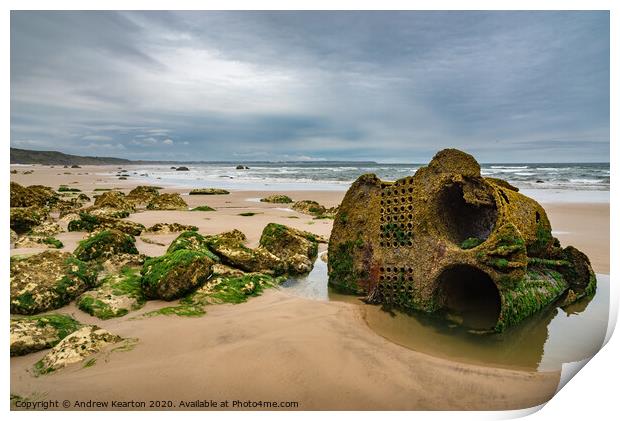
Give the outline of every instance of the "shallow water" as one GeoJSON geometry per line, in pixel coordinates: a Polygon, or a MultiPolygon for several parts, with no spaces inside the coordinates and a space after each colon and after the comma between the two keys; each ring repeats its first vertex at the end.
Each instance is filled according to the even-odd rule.
{"type": "Polygon", "coordinates": [[[371,329],[388,340],[411,349],[439,357],[475,364],[526,370],[548,371],[560,369],[562,363],[582,360],[595,354],[601,347],[606,333],[609,309],[609,275],[597,275],[598,283],[597,294],[591,299],[585,299],[563,309],[551,306],[531,317],[519,325],[500,334],[492,333],[475,333],[467,328],[440,317],[419,313],[408,314],[397,310],[385,311],[378,305],[371,305],[361,302],[358,297],[339,294],[327,286],[327,264],[318,258],[311,273],[304,277],[290,279],[282,285],[291,294],[314,299],[351,302],[363,306],[366,321],[371,329]]]}

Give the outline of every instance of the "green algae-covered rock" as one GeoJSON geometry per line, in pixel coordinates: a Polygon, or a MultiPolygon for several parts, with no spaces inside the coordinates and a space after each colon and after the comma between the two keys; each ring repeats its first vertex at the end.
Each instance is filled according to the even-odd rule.
{"type": "Polygon", "coordinates": [[[153,186],[137,186],[129,192],[127,196],[127,200],[135,204],[146,204],[159,195],[159,189],[153,186]]]}
{"type": "Polygon", "coordinates": [[[55,238],[50,236],[45,236],[27,235],[18,239],[14,244],[14,248],[48,248],[59,249],[64,247],[63,243],[59,240],[55,238]]]}
{"type": "Polygon", "coordinates": [[[126,253],[129,254],[139,254],[135,244],[135,237],[113,229],[100,230],[93,233],[88,237],[80,242],[73,254],[79,259],[84,261],[97,260],[104,260],[114,255],[126,253]]]}
{"type": "Polygon", "coordinates": [[[129,201],[123,192],[117,191],[107,191],[96,197],[94,203],[93,208],[110,208],[118,210],[123,210],[129,212],[134,212],[135,208],[134,204],[129,201]]]}
{"type": "Polygon", "coordinates": [[[81,324],[69,316],[62,314],[46,314],[42,315],[15,318],[10,320],[10,355],[13,356],[23,355],[34,352],[53,347],[67,336],[80,328],[81,324]]]}
{"type": "Polygon", "coordinates": [[[178,193],[164,193],[151,199],[146,207],[149,210],[187,210],[188,206],[178,193]]]}
{"type": "Polygon", "coordinates": [[[13,257],[10,264],[11,274],[10,285],[11,313],[18,314],[34,314],[58,308],[66,304],[86,290],[95,286],[97,282],[97,273],[95,269],[85,262],[81,261],[71,254],[54,251],[46,251],[25,258],[13,257]]]}
{"type": "Polygon", "coordinates": [[[45,221],[48,216],[49,212],[46,208],[35,206],[28,207],[12,207],[10,210],[10,228],[20,235],[28,232],[35,227],[45,221]]]}
{"type": "Polygon", "coordinates": [[[172,300],[181,297],[200,286],[208,279],[212,272],[211,268],[215,261],[204,252],[180,249],[159,257],[148,259],[145,263],[141,272],[142,276],[142,287],[145,297],[172,300]]]}
{"type": "Polygon", "coordinates": [[[336,213],[339,209],[337,207],[331,208],[326,208],[322,205],[315,201],[309,200],[304,200],[296,202],[291,207],[298,212],[309,215],[313,216],[316,218],[333,218],[336,213]]]}
{"type": "Polygon", "coordinates": [[[309,232],[299,230],[276,223],[270,223],[263,230],[260,240],[260,246],[284,261],[286,263],[288,272],[294,274],[309,273],[312,269],[314,260],[316,259],[318,252],[318,241],[316,236],[309,232]]]}
{"type": "Polygon", "coordinates": [[[247,301],[249,298],[260,295],[265,289],[276,286],[286,279],[285,277],[279,277],[275,278],[265,274],[257,273],[252,273],[234,276],[216,276],[194,292],[181,300],[181,303],[186,305],[201,306],[212,304],[217,304],[228,303],[237,304],[247,301]]]}
{"type": "Polygon", "coordinates": [[[40,375],[47,374],[72,364],[78,363],[83,361],[89,356],[99,352],[111,345],[121,342],[122,338],[96,326],[85,326],[67,336],[57,344],[40,360],[35,364],[34,371],[36,375],[40,375]]]}
{"type": "Polygon", "coordinates": [[[275,194],[276,195],[271,195],[260,199],[260,202],[285,204],[292,203],[293,201],[289,196],[285,195],[281,195],[275,194]]]}
{"type": "Polygon", "coordinates": [[[141,308],[146,301],[141,289],[141,277],[138,271],[127,268],[118,273],[109,275],[103,281],[100,286],[93,290],[87,291],[78,298],[76,302],[79,308],[93,316],[97,317],[103,320],[123,316],[130,312],[141,308]]]}
{"type": "Polygon", "coordinates": [[[233,229],[233,231],[209,237],[207,240],[209,249],[219,257],[223,263],[246,272],[265,272],[278,275],[286,272],[287,266],[284,261],[267,250],[261,247],[250,249],[244,245],[245,235],[239,231],[233,229]]]}
{"type": "Polygon", "coordinates": [[[150,227],[145,230],[145,233],[154,234],[168,234],[177,232],[190,231],[197,231],[198,227],[191,225],[187,225],[176,223],[158,223],[150,227]]]}
{"type": "Polygon", "coordinates": [[[199,189],[194,189],[189,192],[190,195],[221,195],[230,194],[230,192],[226,190],[222,189],[214,188],[203,188],[199,189]]]}
{"type": "Polygon", "coordinates": [[[59,196],[52,188],[39,185],[35,185],[26,187],[14,182],[10,182],[10,207],[29,207],[33,206],[40,207],[47,207],[52,205],[59,200],[59,196]]]}
{"type": "Polygon", "coordinates": [[[219,258],[212,253],[211,252],[208,247],[208,239],[195,231],[187,231],[180,234],[169,246],[166,253],[171,253],[177,250],[182,250],[180,249],[198,251],[208,254],[214,260],[219,261],[219,258]]]}
{"type": "Polygon", "coordinates": [[[64,231],[60,226],[60,225],[52,221],[46,221],[41,224],[35,227],[31,230],[29,234],[36,236],[41,236],[46,237],[53,236],[64,231]]]}
{"type": "Polygon", "coordinates": [[[106,216],[89,214],[91,213],[83,212],[79,214],[79,219],[74,219],[69,222],[68,227],[68,231],[83,231],[90,232],[102,229],[114,229],[135,236],[140,235],[145,228],[144,225],[134,222],[106,216]]]}
{"type": "Polygon", "coordinates": [[[552,303],[568,302],[594,293],[596,281],[587,257],[572,247],[563,249],[551,233],[551,225],[544,209],[535,201],[519,193],[518,189],[501,180],[481,177],[479,165],[472,156],[454,149],[439,151],[428,166],[419,168],[414,175],[391,182],[382,181],[373,174],[366,174],[356,180],[346,194],[335,218],[329,244],[328,272],[330,285],[342,291],[366,296],[366,301],[426,312],[469,313],[483,306],[489,329],[500,331],[519,322],[552,303]],[[568,292],[570,299],[560,300],[568,292]]]}

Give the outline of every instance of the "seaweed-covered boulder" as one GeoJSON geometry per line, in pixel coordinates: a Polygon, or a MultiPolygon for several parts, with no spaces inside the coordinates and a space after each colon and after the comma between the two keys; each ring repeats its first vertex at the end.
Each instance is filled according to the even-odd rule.
{"type": "Polygon", "coordinates": [[[414,175],[391,182],[382,181],[373,174],[366,174],[358,178],[347,192],[336,216],[330,238],[328,268],[330,285],[342,291],[366,296],[367,301],[427,312],[439,311],[461,315],[484,314],[484,323],[479,327],[501,331],[555,302],[570,288],[580,292],[576,296],[592,295],[596,281],[586,257],[570,248],[562,249],[551,233],[551,225],[543,208],[535,201],[523,195],[508,183],[481,176],[479,165],[472,156],[454,149],[439,151],[427,167],[421,167],[414,175]]]}
{"type": "Polygon", "coordinates": [[[315,235],[309,232],[299,230],[279,224],[274,223],[270,223],[263,230],[260,240],[260,246],[284,261],[286,263],[288,272],[300,274],[309,272],[312,268],[318,253],[318,242],[315,235]]]}
{"type": "Polygon", "coordinates": [[[83,212],[79,214],[79,219],[74,219],[69,222],[68,227],[68,231],[83,231],[90,232],[102,229],[114,229],[135,236],[140,235],[145,228],[144,225],[134,222],[106,216],[97,215],[93,215],[89,213],[83,212]]]}
{"type": "Polygon", "coordinates": [[[124,253],[129,254],[139,254],[135,244],[135,239],[133,236],[117,230],[110,229],[94,232],[85,239],[80,241],[73,254],[79,259],[85,261],[96,260],[100,261],[105,260],[111,256],[124,253]]]}
{"type": "Polygon", "coordinates": [[[246,272],[265,272],[278,275],[286,272],[287,266],[284,261],[267,250],[261,247],[250,249],[243,244],[245,237],[241,232],[234,230],[230,232],[208,237],[207,241],[209,249],[217,255],[225,264],[242,270],[246,272]]]}
{"type": "Polygon", "coordinates": [[[177,232],[190,231],[197,231],[198,227],[191,225],[187,225],[176,223],[158,223],[146,229],[144,232],[150,234],[168,234],[177,232]]]}
{"type": "Polygon", "coordinates": [[[30,206],[43,207],[50,206],[59,200],[59,196],[52,188],[40,185],[36,185],[25,187],[15,182],[10,182],[10,206],[13,207],[32,207],[30,206]]]}
{"type": "Polygon", "coordinates": [[[331,208],[327,208],[315,201],[309,200],[296,201],[292,206],[292,209],[304,214],[310,215],[316,218],[333,218],[338,211],[338,207],[331,208]]]}
{"type": "Polygon", "coordinates": [[[96,197],[94,203],[93,208],[110,208],[118,210],[123,210],[129,212],[134,212],[135,208],[134,204],[129,201],[123,192],[117,191],[107,191],[96,197]]]}
{"type": "Polygon", "coordinates": [[[180,249],[159,257],[148,259],[145,263],[141,272],[142,276],[142,289],[146,297],[155,299],[172,300],[180,297],[197,288],[207,281],[212,272],[211,266],[216,262],[204,252],[180,249]]]}
{"type": "Polygon", "coordinates": [[[146,301],[141,288],[141,278],[139,272],[131,269],[125,269],[118,273],[109,275],[105,278],[100,286],[93,290],[87,291],[78,298],[76,302],[79,308],[93,316],[103,320],[123,316],[130,312],[141,308],[146,301]]]}
{"type": "Polygon", "coordinates": [[[284,204],[293,203],[293,201],[289,196],[285,195],[275,194],[276,195],[271,195],[260,199],[261,202],[272,203],[284,204]]]}
{"type": "Polygon", "coordinates": [[[194,189],[189,192],[190,195],[223,195],[230,194],[230,192],[224,189],[214,188],[201,188],[199,189],[194,189]]]}
{"type": "Polygon", "coordinates": [[[120,336],[112,334],[106,330],[95,326],[85,326],[67,336],[57,344],[40,360],[36,363],[34,368],[35,374],[40,375],[49,373],[70,365],[84,361],[90,355],[100,352],[108,346],[122,341],[123,340],[120,336]]]}
{"type": "Polygon", "coordinates": [[[48,209],[36,206],[31,206],[29,207],[12,207],[10,210],[10,228],[19,234],[27,233],[28,232],[35,227],[45,221],[49,214],[48,209]]]}
{"type": "MultiPolygon", "coordinates": [[[[208,246],[208,238],[202,235],[195,231],[187,231],[180,234],[176,239],[172,241],[167,250],[167,253],[171,253],[177,250],[182,250],[180,249],[197,251],[206,252],[210,253],[208,246]]],[[[210,256],[215,260],[220,260],[215,256],[210,256]]]]}
{"type": "Polygon", "coordinates": [[[14,248],[48,248],[59,249],[64,247],[63,243],[59,240],[51,236],[43,236],[31,235],[29,234],[19,238],[14,244],[14,248]]]}
{"type": "Polygon", "coordinates": [[[58,211],[61,218],[71,213],[74,213],[78,211],[83,208],[86,202],[76,197],[65,200],[60,200],[54,204],[54,209],[58,211]]]}
{"type": "Polygon", "coordinates": [[[66,304],[86,290],[95,286],[97,282],[97,273],[95,269],[85,262],[81,261],[71,254],[54,251],[44,251],[44,252],[23,258],[17,257],[11,258],[10,270],[11,274],[10,287],[11,313],[18,314],[34,314],[58,308],[66,304]]]}
{"type": "Polygon", "coordinates": [[[159,195],[159,189],[153,186],[137,186],[129,192],[127,196],[127,200],[135,204],[146,204],[159,195]]]}
{"type": "Polygon", "coordinates": [[[160,195],[155,197],[150,201],[146,207],[149,210],[187,210],[188,206],[178,193],[164,193],[160,195]]]}
{"type": "Polygon", "coordinates": [[[30,232],[31,235],[47,237],[56,235],[57,234],[63,232],[63,230],[60,225],[52,221],[45,221],[39,225],[34,227],[30,232]]]}
{"type": "Polygon", "coordinates": [[[211,304],[218,304],[227,303],[236,304],[244,302],[249,298],[260,295],[266,289],[276,286],[285,280],[285,277],[273,277],[266,274],[258,273],[250,273],[248,274],[232,274],[219,276],[215,276],[194,292],[181,300],[181,304],[195,306],[203,306],[211,304]]]}
{"type": "Polygon", "coordinates": [[[46,314],[42,315],[15,318],[10,320],[10,355],[13,356],[23,355],[34,352],[53,347],[67,336],[80,328],[81,324],[69,316],[62,314],[46,314]]]}

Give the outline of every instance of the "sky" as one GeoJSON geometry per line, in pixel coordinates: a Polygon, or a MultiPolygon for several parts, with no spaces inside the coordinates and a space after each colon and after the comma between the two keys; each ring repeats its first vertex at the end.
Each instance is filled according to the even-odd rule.
{"type": "Polygon", "coordinates": [[[427,162],[440,148],[455,147],[473,154],[480,162],[609,162],[609,13],[605,11],[547,12],[216,12],[12,11],[11,16],[11,147],[56,151],[81,155],[110,156],[150,160],[369,160],[383,162],[427,162]]]}

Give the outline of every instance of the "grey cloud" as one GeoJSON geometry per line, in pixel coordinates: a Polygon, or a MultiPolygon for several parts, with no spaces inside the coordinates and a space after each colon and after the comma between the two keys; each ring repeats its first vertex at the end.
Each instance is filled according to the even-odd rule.
{"type": "Polygon", "coordinates": [[[102,12],[19,12],[11,13],[11,145],[96,154],[115,152],[133,158],[220,159],[284,159],[288,157],[422,162],[441,147],[458,147],[474,153],[483,161],[553,161],[609,161],[609,14],[605,12],[102,12]]]}

